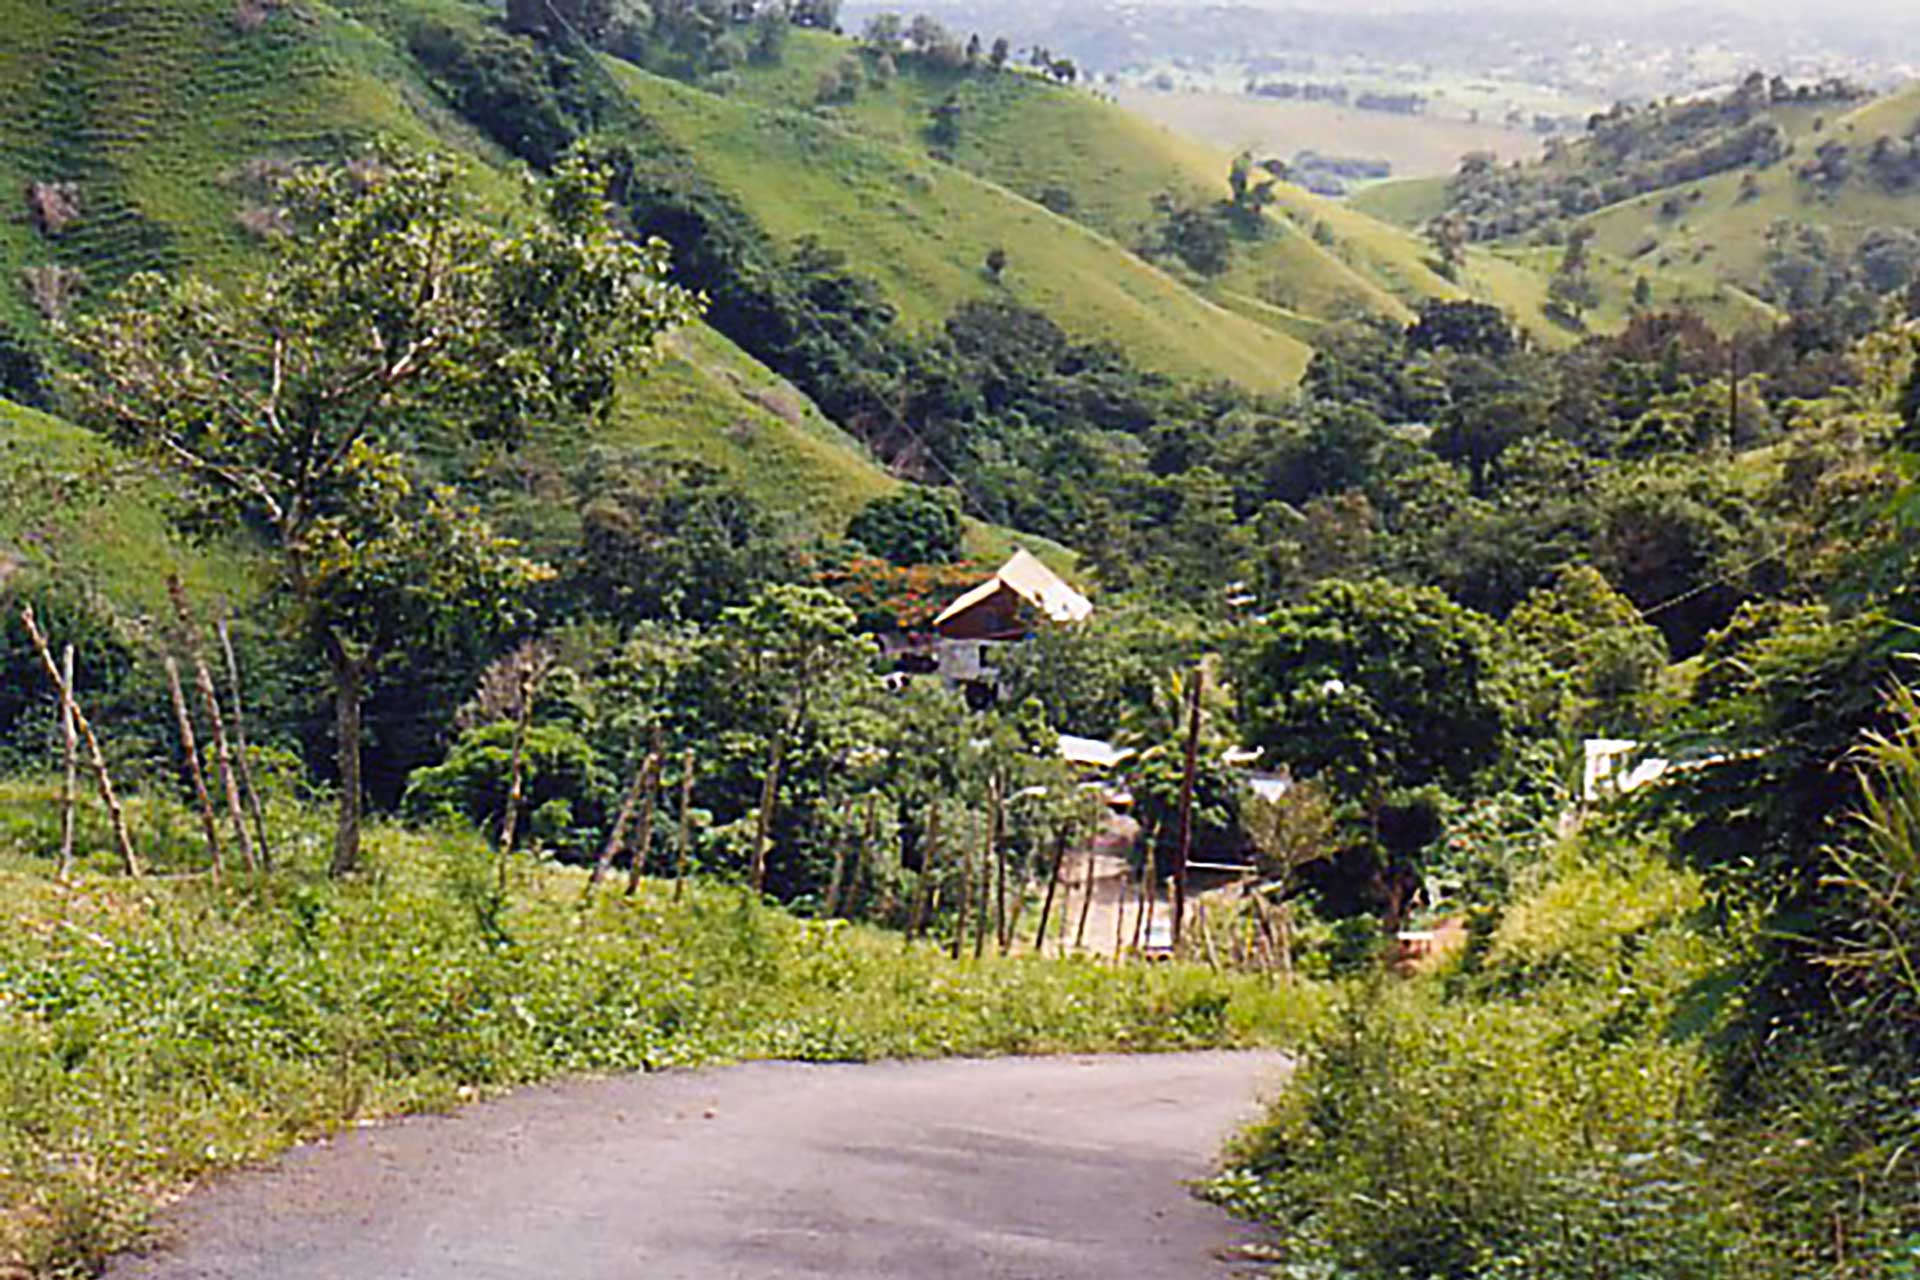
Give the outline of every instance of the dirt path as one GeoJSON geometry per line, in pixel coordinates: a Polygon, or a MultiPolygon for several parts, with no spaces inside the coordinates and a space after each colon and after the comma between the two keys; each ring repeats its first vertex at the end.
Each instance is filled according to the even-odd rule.
{"type": "Polygon", "coordinates": [[[355,1132],[192,1196],[162,1223],[173,1244],[110,1268],[109,1277],[373,1280],[726,1280],[938,1280],[1195,1280],[1232,1274],[1216,1255],[1248,1232],[1187,1194],[1182,1181],[1204,1174],[1223,1139],[1285,1071],[1276,1054],[1190,1054],[832,1066],[769,1064],[615,1079],[530,1090],[456,1114],[355,1132]]]}

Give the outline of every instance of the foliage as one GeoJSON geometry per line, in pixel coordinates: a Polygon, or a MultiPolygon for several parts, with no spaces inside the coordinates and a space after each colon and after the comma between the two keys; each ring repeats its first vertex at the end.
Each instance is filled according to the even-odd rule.
{"type": "Polygon", "coordinates": [[[958,504],[950,493],[910,485],[896,493],[871,500],[849,523],[846,536],[869,552],[900,566],[950,564],[959,558],[962,548],[962,526],[958,504]]]}
{"type": "Polygon", "coordinates": [[[666,246],[634,243],[612,233],[600,174],[574,162],[537,193],[541,216],[505,234],[465,209],[452,166],[388,152],[353,166],[320,166],[297,173],[282,190],[297,225],[264,275],[225,292],[203,282],[136,277],[109,313],[80,325],[74,346],[82,367],[72,381],[84,420],[170,469],[188,489],[198,525],[255,530],[300,636],[326,657],[338,706],[341,797],[339,868],[352,869],[357,853],[360,700],[367,679],[391,651],[511,615],[537,571],[450,490],[430,482],[409,450],[419,442],[478,438],[510,444],[538,422],[593,417],[605,409],[617,370],[646,353],[656,335],[696,314],[692,299],[664,281],[666,246]]]}
{"type": "Polygon", "coordinates": [[[42,1276],[99,1266],[108,1252],[137,1242],[154,1202],[214,1171],[253,1164],[295,1142],[359,1120],[442,1108],[504,1087],[559,1075],[665,1067],[756,1056],[827,1060],[1106,1049],[1152,1050],[1264,1042],[1292,1035],[1311,1014],[1314,996],[1184,967],[1114,969],[1074,962],[1020,960],[963,964],[863,929],[802,923],[721,888],[696,883],[681,905],[654,881],[634,900],[604,895],[583,915],[579,873],[527,868],[498,896],[488,852],[477,840],[375,831],[369,850],[379,883],[338,885],[319,879],[320,833],[303,826],[300,866],[254,889],[225,891],[191,880],[130,889],[90,876],[64,890],[14,861],[2,872],[11,909],[0,931],[0,989],[7,1071],[0,1095],[0,1261],[42,1276]]]}
{"type": "Polygon", "coordinates": [[[1376,795],[1387,789],[1442,783],[1463,787],[1501,758],[1508,737],[1506,693],[1488,622],[1431,589],[1410,589],[1386,584],[1328,581],[1312,589],[1301,603],[1278,611],[1249,633],[1238,686],[1241,708],[1253,742],[1306,778],[1324,776],[1343,796],[1376,795]]]}
{"type": "Polygon", "coordinates": [[[1539,689],[1529,720],[1586,736],[1615,737],[1646,722],[1651,711],[1650,700],[1669,661],[1664,638],[1594,567],[1580,566],[1563,569],[1551,585],[1532,592],[1509,617],[1506,632],[1534,665],[1531,682],[1539,689]]]}

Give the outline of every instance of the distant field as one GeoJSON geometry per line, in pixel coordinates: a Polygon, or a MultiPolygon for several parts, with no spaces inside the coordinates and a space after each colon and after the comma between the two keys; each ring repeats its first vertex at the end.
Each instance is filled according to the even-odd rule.
{"type": "Polygon", "coordinates": [[[1395,177],[1437,176],[1454,173],[1461,156],[1473,150],[1492,150],[1507,160],[1537,158],[1542,142],[1529,132],[1457,120],[1408,117],[1314,103],[1287,102],[1221,92],[1172,92],[1122,86],[1116,93],[1121,105],[1172,128],[1230,150],[1251,147],[1264,153],[1288,157],[1305,148],[1332,154],[1385,159],[1393,165],[1395,177]]]}

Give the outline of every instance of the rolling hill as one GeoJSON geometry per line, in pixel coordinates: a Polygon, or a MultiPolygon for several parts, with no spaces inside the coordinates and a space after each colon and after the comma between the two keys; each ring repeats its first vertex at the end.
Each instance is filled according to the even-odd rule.
{"type": "MultiPolygon", "coordinates": [[[[509,209],[518,189],[508,158],[448,107],[388,26],[412,9],[475,22],[478,11],[457,2],[362,7],[358,17],[327,6],[267,7],[257,28],[231,0],[63,0],[50,4],[5,1],[0,9],[0,76],[11,88],[0,100],[0,186],[13,206],[0,221],[0,326],[50,345],[48,318],[36,303],[33,283],[64,277],[77,306],[99,299],[134,270],[189,270],[225,275],[258,254],[260,241],[246,226],[262,199],[259,176],[293,157],[336,155],[377,135],[462,154],[479,198],[509,209]],[[60,191],[71,215],[48,222],[33,210],[35,188],[60,191]]],[[[618,439],[708,461],[738,476],[770,509],[803,529],[835,534],[862,501],[896,484],[869,454],[790,388],[710,329],[699,325],[678,337],[652,377],[636,380],[623,391],[612,432],[618,439]]],[[[72,442],[46,419],[9,412],[0,430],[15,458],[72,442]]]]}
{"type": "MultiPolygon", "coordinates": [[[[1816,228],[1842,263],[1872,234],[1920,229],[1920,83],[1866,102],[1838,94],[1778,95],[1740,107],[1737,98],[1672,104],[1607,122],[1601,130],[1538,164],[1505,175],[1510,206],[1546,208],[1559,236],[1571,225],[1584,224],[1595,232],[1594,248],[1616,273],[1690,282],[1685,291],[1712,300],[1707,313],[1722,324],[1765,313],[1758,296],[1768,291],[1769,233],[1782,224],[1816,228]],[[1750,155],[1711,151],[1716,144],[1740,139],[1739,130],[1760,143],[1750,155]],[[1710,119],[1717,107],[1727,119],[1710,119]]],[[[1452,178],[1385,183],[1356,195],[1354,209],[1411,229],[1470,205],[1471,191],[1452,178]]],[[[1482,243],[1510,252],[1536,242],[1545,224],[1529,216],[1514,226],[1493,225],[1482,243]]],[[[1552,271],[1551,255],[1534,254],[1543,270],[1552,271]]]]}

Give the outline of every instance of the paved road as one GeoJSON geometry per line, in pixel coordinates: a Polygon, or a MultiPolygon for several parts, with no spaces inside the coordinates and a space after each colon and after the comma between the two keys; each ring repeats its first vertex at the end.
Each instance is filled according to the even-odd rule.
{"type": "Polygon", "coordinates": [[[1285,1060],[1273,1054],[1190,1054],[832,1066],[772,1064],[622,1078],[531,1090],[453,1114],[353,1132],[195,1194],[165,1217],[162,1246],[149,1257],[122,1259],[108,1277],[143,1280],[643,1280],[1202,1280],[1232,1273],[1217,1255],[1247,1230],[1186,1194],[1182,1181],[1205,1173],[1221,1141],[1281,1077],[1285,1060]]]}

